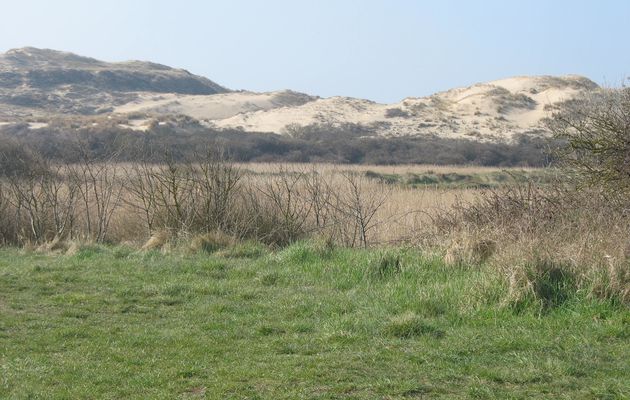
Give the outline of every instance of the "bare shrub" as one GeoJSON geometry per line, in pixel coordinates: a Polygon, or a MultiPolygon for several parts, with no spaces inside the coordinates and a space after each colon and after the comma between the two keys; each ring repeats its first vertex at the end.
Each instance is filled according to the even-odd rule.
{"type": "Polygon", "coordinates": [[[577,172],[581,182],[590,186],[602,187],[611,192],[624,195],[630,190],[630,143],[627,139],[630,135],[630,87],[619,90],[603,90],[582,99],[564,103],[561,107],[547,123],[548,128],[557,138],[568,143],[556,153],[558,158],[568,167],[577,172]]]}
{"type": "Polygon", "coordinates": [[[43,175],[41,183],[45,202],[50,208],[55,236],[56,240],[65,240],[71,235],[75,225],[75,209],[77,202],[79,189],[75,182],[67,175],[67,166],[51,165],[47,170],[49,171],[43,175]]]}
{"type": "Polygon", "coordinates": [[[124,168],[127,192],[127,196],[124,199],[125,203],[133,210],[141,215],[147,230],[148,235],[152,236],[155,230],[155,225],[158,211],[157,202],[157,181],[154,176],[154,166],[143,160],[136,163],[132,163],[124,168]]]}
{"type": "Polygon", "coordinates": [[[347,244],[353,247],[359,245],[366,248],[370,245],[369,234],[377,225],[376,215],[378,211],[386,202],[391,192],[391,188],[382,184],[374,186],[370,185],[370,181],[363,176],[358,175],[352,172],[341,172],[344,187],[334,191],[330,203],[337,216],[343,217],[338,219],[337,224],[347,244]]]}
{"type": "Polygon", "coordinates": [[[39,174],[33,173],[25,173],[18,176],[14,175],[8,178],[8,183],[10,194],[8,200],[15,212],[16,224],[19,228],[17,234],[18,240],[25,243],[30,242],[41,243],[45,241],[47,232],[49,217],[49,211],[48,204],[45,204],[45,198],[41,185],[39,174]]]}
{"type": "Polygon", "coordinates": [[[3,137],[0,141],[0,177],[5,176],[15,176],[33,170],[40,160],[37,154],[27,147],[21,144],[17,141],[10,138],[3,137]]]}
{"type": "Polygon", "coordinates": [[[17,228],[14,214],[9,202],[9,188],[7,184],[1,181],[0,182],[0,244],[13,244],[17,242],[17,228]]]}
{"type": "Polygon", "coordinates": [[[84,239],[93,240],[99,244],[106,240],[112,218],[122,201],[124,186],[120,178],[120,172],[114,162],[114,157],[102,160],[97,160],[84,153],[80,162],[69,166],[70,177],[77,189],[79,201],[82,207],[81,212],[81,217],[84,227],[81,232],[84,239]]]}
{"type": "Polygon", "coordinates": [[[238,201],[239,183],[242,177],[242,172],[236,165],[224,161],[220,155],[209,152],[195,162],[175,162],[172,157],[167,157],[168,161],[164,164],[153,165],[145,161],[132,164],[125,168],[128,197],[125,202],[132,210],[141,215],[149,235],[158,230],[170,230],[174,235],[185,236],[191,234],[217,231],[234,232],[238,227],[235,203],[238,201]]]}
{"type": "Polygon", "coordinates": [[[231,232],[235,231],[237,226],[236,222],[238,218],[234,204],[237,200],[243,173],[236,165],[227,161],[222,153],[213,152],[209,150],[197,165],[197,172],[194,176],[194,181],[196,188],[196,195],[200,197],[201,201],[197,210],[197,216],[203,231],[208,232],[216,231],[231,232]]]}
{"type": "Polygon", "coordinates": [[[150,186],[154,192],[155,205],[156,209],[155,222],[159,228],[168,230],[177,235],[186,235],[191,232],[194,224],[196,203],[198,199],[195,195],[194,178],[194,170],[190,164],[179,164],[169,157],[167,162],[154,168],[149,178],[151,182],[150,186]]]}
{"type": "MultiPolygon", "coordinates": [[[[281,167],[277,175],[267,177],[256,187],[261,196],[258,199],[257,211],[258,211],[257,219],[260,225],[270,228],[262,236],[263,241],[282,246],[303,238],[310,231],[308,220],[313,207],[309,201],[303,201],[306,197],[303,184],[305,174],[300,171],[291,171],[281,167]]],[[[250,199],[255,201],[257,196],[250,195],[250,199]]]]}
{"type": "Polygon", "coordinates": [[[308,203],[310,203],[315,226],[319,230],[323,230],[330,225],[332,216],[332,210],[330,206],[332,199],[332,192],[331,183],[326,179],[322,173],[313,168],[309,173],[304,174],[303,178],[304,182],[304,190],[303,195],[308,203]]]}
{"type": "Polygon", "coordinates": [[[39,244],[49,241],[65,239],[71,235],[74,225],[77,194],[77,187],[72,180],[68,179],[66,167],[53,164],[41,158],[31,160],[31,165],[25,165],[8,176],[3,193],[4,211],[9,214],[9,207],[15,215],[13,226],[21,228],[11,235],[14,242],[26,242],[39,244]]]}

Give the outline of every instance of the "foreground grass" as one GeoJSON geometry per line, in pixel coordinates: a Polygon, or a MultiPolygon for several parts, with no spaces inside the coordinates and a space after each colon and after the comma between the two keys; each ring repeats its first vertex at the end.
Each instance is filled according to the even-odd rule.
{"type": "Polygon", "coordinates": [[[517,309],[504,304],[506,289],[501,279],[485,268],[449,267],[410,251],[377,251],[325,250],[309,244],[297,244],[275,254],[247,247],[219,256],[136,253],[124,248],[86,248],[73,256],[40,255],[12,250],[0,250],[0,398],[274,398],[483,398],[582,398],[621,399],[630,397],[630,312],[623,306],[583,298],[578,292],[559,307],[543,311],[533,303],[517,309]],[[400,265],[382,263],[400,256],[400,265]]]}

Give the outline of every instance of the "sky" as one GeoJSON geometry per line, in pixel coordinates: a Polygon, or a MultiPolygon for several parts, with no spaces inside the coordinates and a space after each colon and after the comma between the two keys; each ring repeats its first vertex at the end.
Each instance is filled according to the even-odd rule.
{"type": "Polygon", "coordinates": [[[147,60],[189,70],[229,88],[262,91],[289,89],[325,97],[338,95],[365,98],[380,102],[396,102],[408,97],[423,96],[456,87],[518,75],[584,75],[605,86],[619,86],[630,74],[630,0],[501,0],[431,0],[53,0],[0,0],[0,51],[29,46],[68,51],[108,61],[147,60]]]}

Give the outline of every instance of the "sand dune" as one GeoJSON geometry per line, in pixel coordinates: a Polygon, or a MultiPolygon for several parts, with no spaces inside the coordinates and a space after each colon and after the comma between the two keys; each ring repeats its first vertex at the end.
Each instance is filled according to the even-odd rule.
{"type": "Polygon", "coordinates": [[[42,128],[41,121],[50,118],[78,118],[82,116],[115,116],[124,122],[120,127],[141,131],[148,130],[153,122],[175,115],[185,115],[213,128],[239,129],[248,132],[296,133],[296,127],[318,124],[328,127],[353,125],[353,134],[389,137],[425,135],[436,135],[449,138],[468,138],[484,141],[508,141],[520,134],[542,134],[542,121],[558,103],[578,97],[597,88],[596,84],[586,78],[578,76],[524,76],[498,80],[450,90],[425,97],[412,97],[393,104],[381,104],[366,100],[347,97],[321,98],[287,90],[265,93],[229,90],[205,78],[193,75],[186,71],[148,62],[108,63],[68,53],[45,49],[26,48],[12,50],[0,55],[0,127],[12,123],[29,123],[32,129],[42,128]]]}
{"type": "Polygon", "coordinates": [[[157,95],[153,93],[141,93],[137,100],[115,108],[114,111],[118,113],[144,113],[150,115],[177,114],[187,115],[199,120],[220,120],[232,117],[240,114],[258,111],[266,111],[282,107],[292,107],[301,105],[315,100],[316,97],[290,91],[281,91],[268,93],[236,92],[208,96],[206,95],[183,95],[173,94],[157,95]]]}
{"type": "Polygon", "coordinates": [[[495,81],[447,91],[423,98],[409,98],[395,104],[380,104],[365,100],[343,97],[320,99],[295,107],[249,111],[227,118],[216,118],[213,122],[216,126],[226,128],[241,128],[247,131],[268,131],[282,134],[289,124],[307,125],[319,123],[337,125],[348,123],[376,126],[380,136],[408,136],[426,134],[435,134],[446,137],[468,137],[483,140],[510,140],[515,134],[534,133],[540,129],[542,119],[550,115],[549,106],[571,99],[598,86],[588,79],[576,76],[556,77],[542,76],[538,77],[519,77],[495,81]]]}

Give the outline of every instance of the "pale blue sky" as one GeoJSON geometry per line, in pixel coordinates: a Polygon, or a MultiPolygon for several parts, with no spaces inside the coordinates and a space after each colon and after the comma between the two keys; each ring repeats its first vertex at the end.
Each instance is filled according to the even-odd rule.
{"type": "Polygon", "coordinates": [[[524,1],[390,0],[109,0],[0,0],[0,53],[14,47],[32,46],[65,50],[109,61],[136,59],[149,60],[190,70],[230,88],[263,91],[288,88],[322,96],[342,95],[366,98],[383,102],[393,102],[409,96],[421,96],[458,86],[517,75],[552,74],[583,74],[603,85],[616,86],[630,74],[630,0],[528,0],[524,1]]]}

